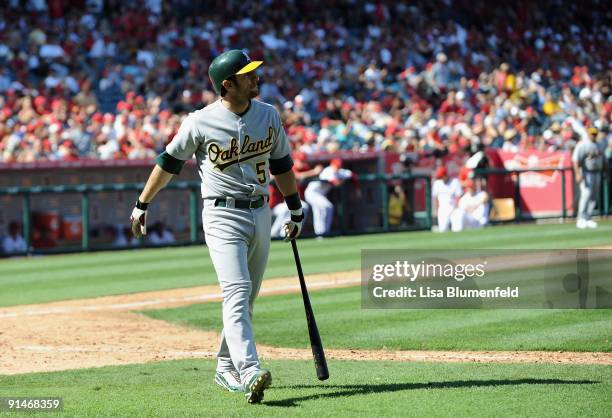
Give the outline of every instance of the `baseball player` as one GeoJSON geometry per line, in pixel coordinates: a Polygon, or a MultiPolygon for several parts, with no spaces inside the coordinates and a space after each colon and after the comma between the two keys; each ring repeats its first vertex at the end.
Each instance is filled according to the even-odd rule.
{"type": "Polygon", "coordinates": [[[469,179],[464,182],[465,192],[458,202],[457,207],[451,214],[450,218],[452,232],[458,232],[467,229],[475,229],[484,227],[488,223],[489,203],[489,198],[488,193],[475,185],[473,180],[469,179]]]}
{"type": "Polygon", "coordinates": [[[447,232],[450,226],[450,220],[451,214],[456,207],[457,201],[461,195],[462,189],[459,181],[457,178],[449,179],[447,168],[442,166],[436,170],[435,177],[436,179],[433,184],[432,189],[433,200],[437,205],[437,210],[438,232],[447,232]]]}
{"type": "Polygon", "coordinates": [[[209,68],[209,76],[220,99],[202,109],[189,114],[183,122],[177,134],[160,155],[132,213],[132,229],[136,237],[146,233],[146,220],[148,205],[155,196],[194,154],[202,182],[201,189],[203,204],[202,220],[208,248],[221,287],[223,298],[223,325],[215,382],[231,392],[244,391],[248,403],[258,403],[263,399],[264,391],[271,383],[271,372],[260,368],[252,327],[253,302],[260,288],[269,253],[271,220],[268,198],[268,184],[272,173],[292,216],[283,226],[286,242],[299,236],[302,226],[303,214],[292,167],[293,163],[287,138],[278,113],[274,107],[254,99],[258,94],[258,78],[254,70],[261,65],[263,61],[253,61],[241,50],[230,50],[215,58],[209,68]]]}
{"type": "Polygon", "coordinates": [[[306,202],[311,206],[313,215],[313,223],[314,231],[317,236],[322,236],[329,233],[333,219],[333,204],[325,197],[332,187],[341,185],[344,181],[353,177],[352,171],[342,168],[342,161],[337,158],[330,161],[330,165],[322,170],[319,175],[318,180],[310,182],[307,186],[304,193],[306,202]]]}
{"type": "Polygon", "coordinates": [[[600,190],[602,171],[604,170],[606,162],[602,151],[596,142],[598,133],[597,128],[591,127],[585,132],[573,151],[572,159],[575,172],[575,178],[580,188],[580,197],[576,225],[578,229],[595,228],[599,225],[592,218],[593,211],[597,203],[600,190]]]}
{"type": "MultiPolygon", "coordinates": [[[[318,176],[324,168],[321,164],[311,168],[311,167],[306,160],[306,155],[300,152],[298,152],[293,155],[294,164],[293,168],[294,174],[298,183],[298,192],[302,197],[305,190],[304,181],[311,177],[318,176]]],[[[282,227],[286,221],[290,219],[290,212],[286,205],[281,203],[272,207],[272,211],[274,216],[274,221],[272,224],[271,233],[272,237],[283,237],[282,227]]],[[[309,206],[306,202],[302,200],[302,206],[304,213],[305,218],[308,214],[309,206]]],[[[277,188],[273,186],[271,193],[278,193],[277,188]]]]}

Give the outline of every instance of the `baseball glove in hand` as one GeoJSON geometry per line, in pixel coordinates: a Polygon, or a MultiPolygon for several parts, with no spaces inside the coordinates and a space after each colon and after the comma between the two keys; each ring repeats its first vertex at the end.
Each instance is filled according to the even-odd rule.
{"type": "Polygon", "coordinates": [[[296,238],[300,235],[302,229],[302,225],[304,218],[303,211],[301,207],[300,209],[291,211],[291,219],[283,225],[283,231],[285,236],[284,241],[287,242],[292,240],[296,238]]]}
{"type": "Polygon", "coordinates": [[[133,234],[135,238],[140,238],[147,233],[146,225],[147,209],[148,204],[144,204],[138,201],[132,212],[130,220],[131,222],[131,229],[133,234]]]}

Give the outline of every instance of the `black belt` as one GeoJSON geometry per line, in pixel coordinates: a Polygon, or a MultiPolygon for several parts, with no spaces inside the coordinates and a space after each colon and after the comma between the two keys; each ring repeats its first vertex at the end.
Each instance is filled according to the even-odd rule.
{"type": "Polygon", "coordinates": [[[221,198],[215,199],[214,204],[215,207],[223,207],[243,209],[256,209],[262,207],[267,202],[267,198],[263,196],[259,196],[259,197],[253,200],[246,200],[230,198],[221,198]]]}

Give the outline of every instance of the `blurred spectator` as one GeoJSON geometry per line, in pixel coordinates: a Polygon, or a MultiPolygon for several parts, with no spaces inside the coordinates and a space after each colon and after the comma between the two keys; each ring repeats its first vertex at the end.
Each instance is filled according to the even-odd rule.
{"type": "Polygon", "coordinates": [[[149,158],[162,150],[187,114],[215,100],[206,72],[209,62],[224,49],[245,47],[254,58],[266,60],[260,91],[263,99],[278,105],[294,149],[308,154],[341,150],[463,154],[475,144],[510,150],[571,150],[579,134],[566,121],[573,117],[586,126],[595,126],[608,140],[611,113],[609,63],[610,30],[605,2],[520,1],[511,7],[492,7],[485,1],[384,2],[340,1],[281,2],[274,7],[274,14],[265,14],[265,2],[226,2],[210,9],[197,2],[151,0],[144,2],[10,2],[0,17],[0,162],[24,162],[37,160],[149,158]]]}
{"type": "Polygon", "coordinates": [[[8,235],[3,238],[2,243],[2,249],[5,254],[21,253],[25,253],[27,250],[27,245],[25,240],[22,235],[21,230],[21,226],[19,222],[15,221],[10,221],[8,228],[8,235]]]}

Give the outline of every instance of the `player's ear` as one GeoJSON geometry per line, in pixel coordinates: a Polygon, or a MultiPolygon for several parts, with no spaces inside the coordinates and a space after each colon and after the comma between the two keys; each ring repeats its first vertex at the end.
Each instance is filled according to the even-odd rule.
{"type": "Polygon", "coordinates": [[[227,79],[222,81],[222,86],[227,90],[229,90],[229,87],[233,87],[233,80],[231,79],[227,79]]]}

